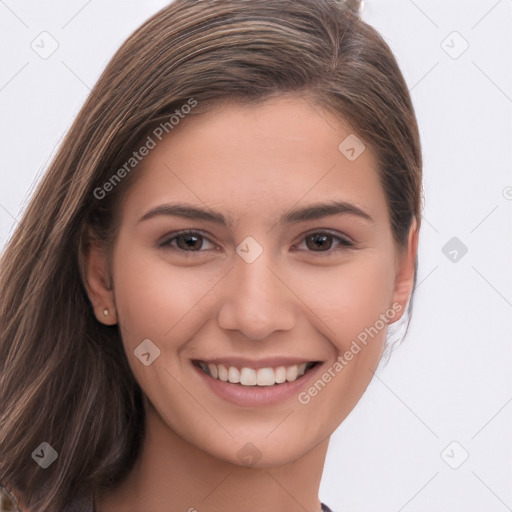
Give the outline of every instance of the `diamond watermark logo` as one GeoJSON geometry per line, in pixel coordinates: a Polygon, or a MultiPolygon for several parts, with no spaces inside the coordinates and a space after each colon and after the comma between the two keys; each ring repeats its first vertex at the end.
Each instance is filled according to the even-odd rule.
{"type": "Polygon", "coordinates": [[[254,466],[262,457],[261,451],[251,442],[247,442],[237,453],[238,458],[243,465],[250,467],[254,466]]]}
{"type": "Polygon", "coordinates": [[[262,246],[256,241],[252,236],[247,237],[237,246],[236,251],[239,256],[243,258],[246,263],[252,263],[262,254],[263,250],[262,246]]]}
{"type": "Polygon", "coordinates": [[[442,253],[451,261],[454,263],[457,263],[467,254],[468,250],[467,246],[457,237],[452,237],[441,249],[442,253]]]}
{"type": "Polygon", "coordinates": [[[35,53],[41,58],[45,60],[49,58],[58,48],[59,44],[55,38],[47,31],[43,31],[32,41],[30,46],[35,53]]]}
{"type": "Polygon", "coordinates": [[[455,470],[461,467],[466,461],[469,457],[469,453],[467,451],[460,443],[456,441],[452,441],[441,453],[441,457],[448,466],[455,470]]]}
{"type": "Polygon", "coordinates": [[[54,450],[52,446],[46,442],[42,442],[32,453],[32,458],[44,469],[48,468],[58,457],[58,453],[54,450]]]}
{"type": "Polygon", "coordinates": [[[441,48],[453,59],[457,59],[468,49],[469,45],[468,41],[457,31],[452,31],[441,43],[441,48]]]}
{"type": "Polygon", "coordinates": [[[341,153],[350,161],[354,161],[363,153],[366,148],[365,144],[354,134],[350,134],[339,144],[338,148],[341,153]]]}
{"type": "Polygon", "coordinates": [[[134,352],[135,356],[146,366],[151,365],[160,355],[160,349],[149,339],[145,339],[135,348],[134,352]]]}

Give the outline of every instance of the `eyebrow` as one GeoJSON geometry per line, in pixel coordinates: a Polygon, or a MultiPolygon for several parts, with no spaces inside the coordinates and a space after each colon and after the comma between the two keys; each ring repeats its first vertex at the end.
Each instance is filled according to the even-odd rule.
{"type": "MultiPolygon", "coordinates": [[[[329,202],[312,204],[305,207],[292,210],[282,215],[278,221],[281,224],[294,224],[314,220],[333,215],[349,215],[356,216],[368,222],[374,223],[373,218],[366,212],[354,204],[344,201],[331,201],[329,202]]],[[[230,223],[222,213],[182,203],[170,203],[160,205],[148,211],[140,218],[138,222],[144,221],[161,215],[168,216],[176,216],[189,219],[209,221],[227,227],[230,223]]]]}

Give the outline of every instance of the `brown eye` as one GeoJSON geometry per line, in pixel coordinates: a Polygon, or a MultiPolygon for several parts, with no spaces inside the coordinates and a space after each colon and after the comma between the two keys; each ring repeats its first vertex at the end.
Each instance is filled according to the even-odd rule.
{"type": "Polygon", "coordinates": [[[200,249],[202,245],[202,237],[194,234],[183,234],[176,237],[178,247],[183,250],[193,250],[200,249]]]}
{"type": "Polygon", "coordinates": [[[314,251],[321,250],[319,251],[329,250],[332,245],[332,235],[319,233],[320,234],[315,234],[311,235],[306,238],[306,244],[308,248],[314,251]]]}
{"type": "Polygon", "coordinates": [[[342,250],[346,248],[353,247],[354,243],[342,237],[336,236],[327,232],[316,232],[306,236],[305,241],[307,249],[311,252],[324,253],[330,254],[338,250],[342,250]],[[339,246],[334,250],[330,250],[334,246],[339,246]]]}
{"type": "Polygon", "coordinates": [[[158,245],[164,249],[168,249],[184,253],[201,253],[209,249],[204,249],[205,241],[211,243],[208,239],[199,232],[191,231],[182,231],[167,239],[158,245]]]}

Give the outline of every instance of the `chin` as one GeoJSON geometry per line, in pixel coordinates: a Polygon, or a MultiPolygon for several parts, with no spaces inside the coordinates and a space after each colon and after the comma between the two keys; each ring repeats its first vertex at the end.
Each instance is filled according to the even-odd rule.
{"type": "Polygon", "coordinates": [[[274,440],[264,437],[269,434],[267,433],[252,437],[246,434],[243,441],[234,440],[227,446],[218,446],[213,451],[211,445],[207,447],[207,451],[213,456],[224,461],[238,466],[256,469],[266,469],[281,466],[292,463],[303,456],[311,450],[319,442],[313,442],[305,444],[305,440],[299,436],[295,437],[287,436],[285,443],[282,436],[276,436],[274,440]]]}

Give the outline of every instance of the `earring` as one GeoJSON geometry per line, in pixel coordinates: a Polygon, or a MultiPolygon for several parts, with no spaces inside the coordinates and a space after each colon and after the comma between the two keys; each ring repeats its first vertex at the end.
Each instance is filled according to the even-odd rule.
{"type": "Polygon", "coordinates": [[[108,316],[109,313],[107,308],[105,308],[103,312],[104,316],[108,316]]]}

